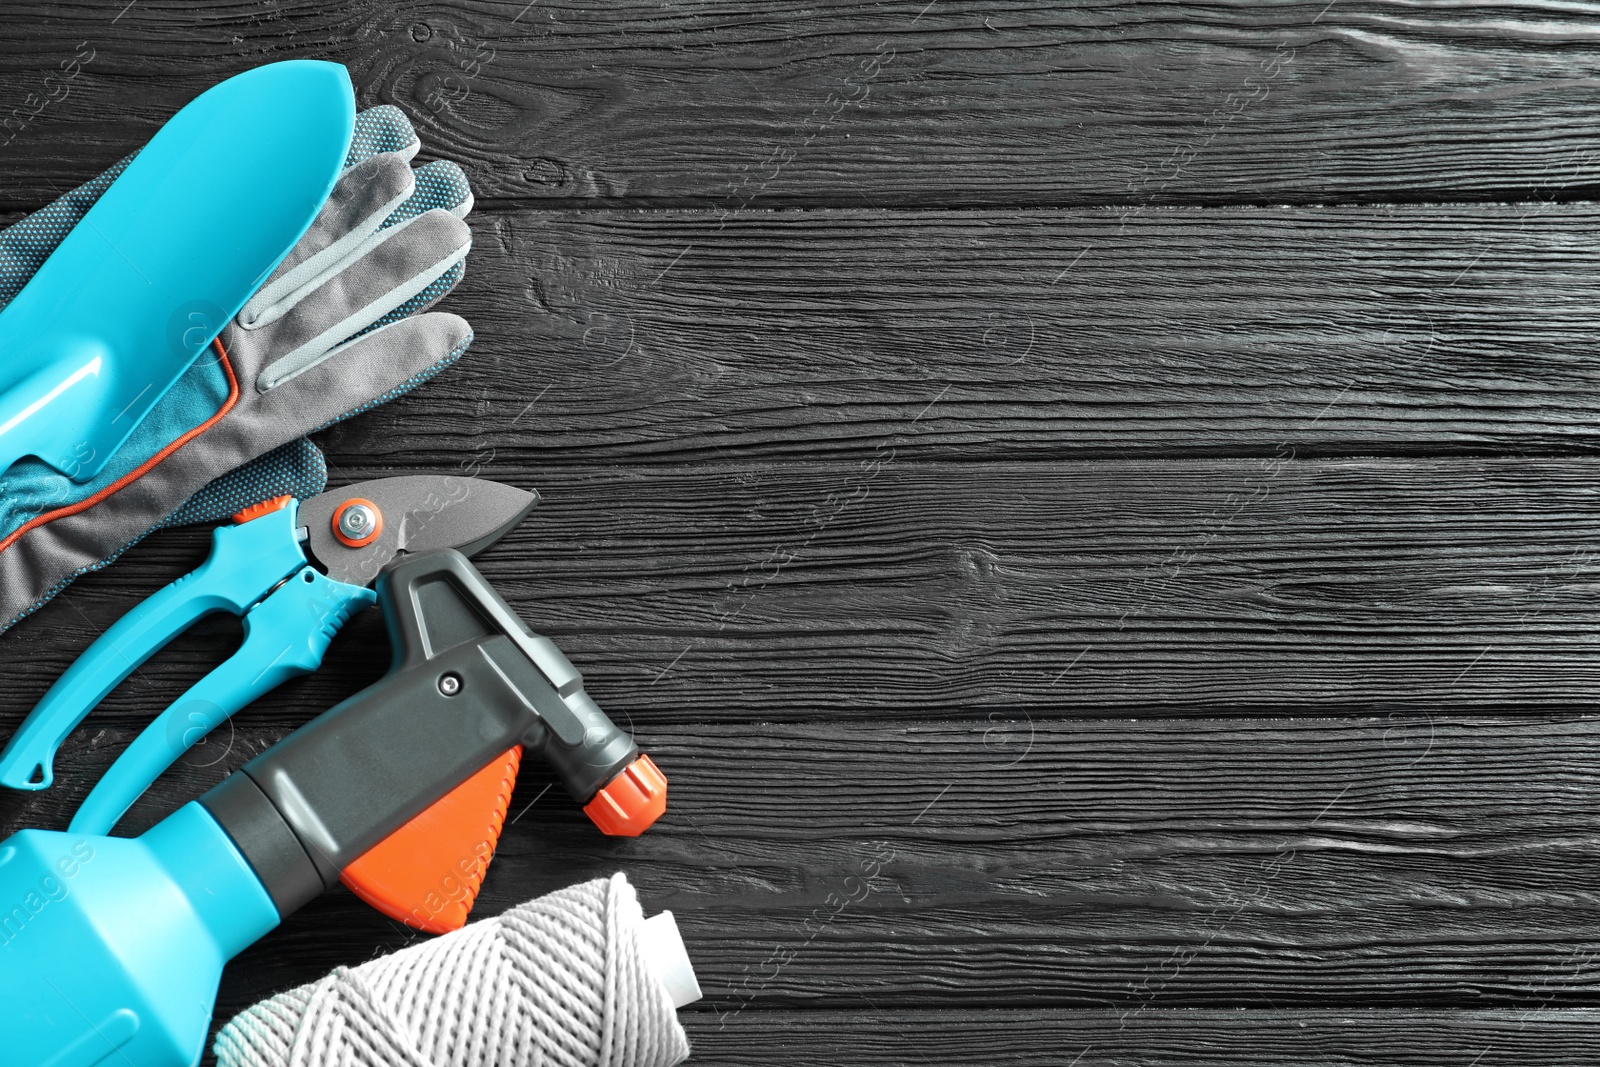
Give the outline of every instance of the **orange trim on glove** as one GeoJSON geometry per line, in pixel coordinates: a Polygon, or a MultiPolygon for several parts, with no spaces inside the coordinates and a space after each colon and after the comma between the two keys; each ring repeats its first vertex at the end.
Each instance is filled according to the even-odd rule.
{"type": "Polygon", "coordinates": [[[129,473],[83,500],[34,517],[0,541],[0,552],[9,548],[26,533],[49,522],[87,510],[143,476],[190,441],[207,431],[233,409],[239,398],[238,380],[227,353],[218,337],[211,342],[227,378],[229,389],[228,397],[217,412],[167,445],[129,473]]]}

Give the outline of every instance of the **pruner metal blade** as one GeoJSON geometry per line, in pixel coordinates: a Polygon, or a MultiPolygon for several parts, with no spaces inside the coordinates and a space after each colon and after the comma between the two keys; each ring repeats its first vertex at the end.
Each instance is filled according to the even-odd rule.
{"type": "Polygon", "coordinates": [[[470,556],[493,544],[520,522],[537,503],[539,494],[492,481],[463,476],[418,475],[375,479],[319,494],[300,503],[298,514],[307,553],[324,567],[330,577],[355,585],[370,585],[383,567],[399,555],[454,548],[470,556]]]}

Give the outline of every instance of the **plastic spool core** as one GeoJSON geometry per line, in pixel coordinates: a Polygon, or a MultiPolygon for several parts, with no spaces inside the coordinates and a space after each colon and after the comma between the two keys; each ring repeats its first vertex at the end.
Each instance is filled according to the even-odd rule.
{"type": "Polygon", "coordinates": [[[640,928],[640,947],[646,961],[661,982],[676,1009],[700,1000],[703,994],[672,912],[664,911],[645,920],[640,928]]]}

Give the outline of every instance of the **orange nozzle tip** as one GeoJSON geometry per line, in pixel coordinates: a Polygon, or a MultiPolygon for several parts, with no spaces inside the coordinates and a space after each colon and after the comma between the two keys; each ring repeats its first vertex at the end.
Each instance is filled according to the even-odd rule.
{"type": "Polygon", "coordinates": [[[280,510],[289,504],[294,498],[289,495],[282,495],[258,502],[243,509],[233,516],[233,521],[237,524],[243,524],[261,516],[280,510]]]}
{"type": "Polygon", "coordinates": [[[636,837],[653,825],[666,809],[667,780],[647,754],[642,754],[598,792],[583,810],[600,830],[607,835],[636,837]]]}

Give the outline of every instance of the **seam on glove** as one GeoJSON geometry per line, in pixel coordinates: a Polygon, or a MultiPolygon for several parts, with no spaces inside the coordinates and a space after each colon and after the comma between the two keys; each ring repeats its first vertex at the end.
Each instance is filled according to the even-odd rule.
{"type": "Polygon", "coordinates": [[[56,519],[80,513],[101,502],[144,475],[190,441],[207,431],[234,408],[240,396],[238,379],[227,353],[219,338],[211,342],[228,381],[229,393],[223,404],[213,415],[168,444],[121,478],[109,484],[90,496],[74,503],[33,517],[0,541],[0,551],[7,549],[28,532],[56,519]]]}
{"type": "Polygon", "coordinates": [[[415,193],[415,175],[407,168],[409,187],[353,224],[347,234],[263,287],[249,300],[239,315],[239,326],[251,330],[269,326],[291,310],[308,294],[339,274],[383,240],[383,223],[415,193]]]}
{"type": "MultiPolygon", "coordinates": [[[[470,238],[447,258],[353,312],[344,319],[294,350],[275,359],[262,370],[255,383],[258,392],[267,393],[342,353],[349,340],[361,334],[382,316],[373,314],[374,308],[385,307],[395,308],[404,306],[464,260],[471,250],[470,238]],[[343,337],[348,340],[330,346],[330,341],[343,337]]],[[[362,249],[363,253],[400,236],[404,230],[424,217],[419,216],[382,231],[362,249]]]]}

